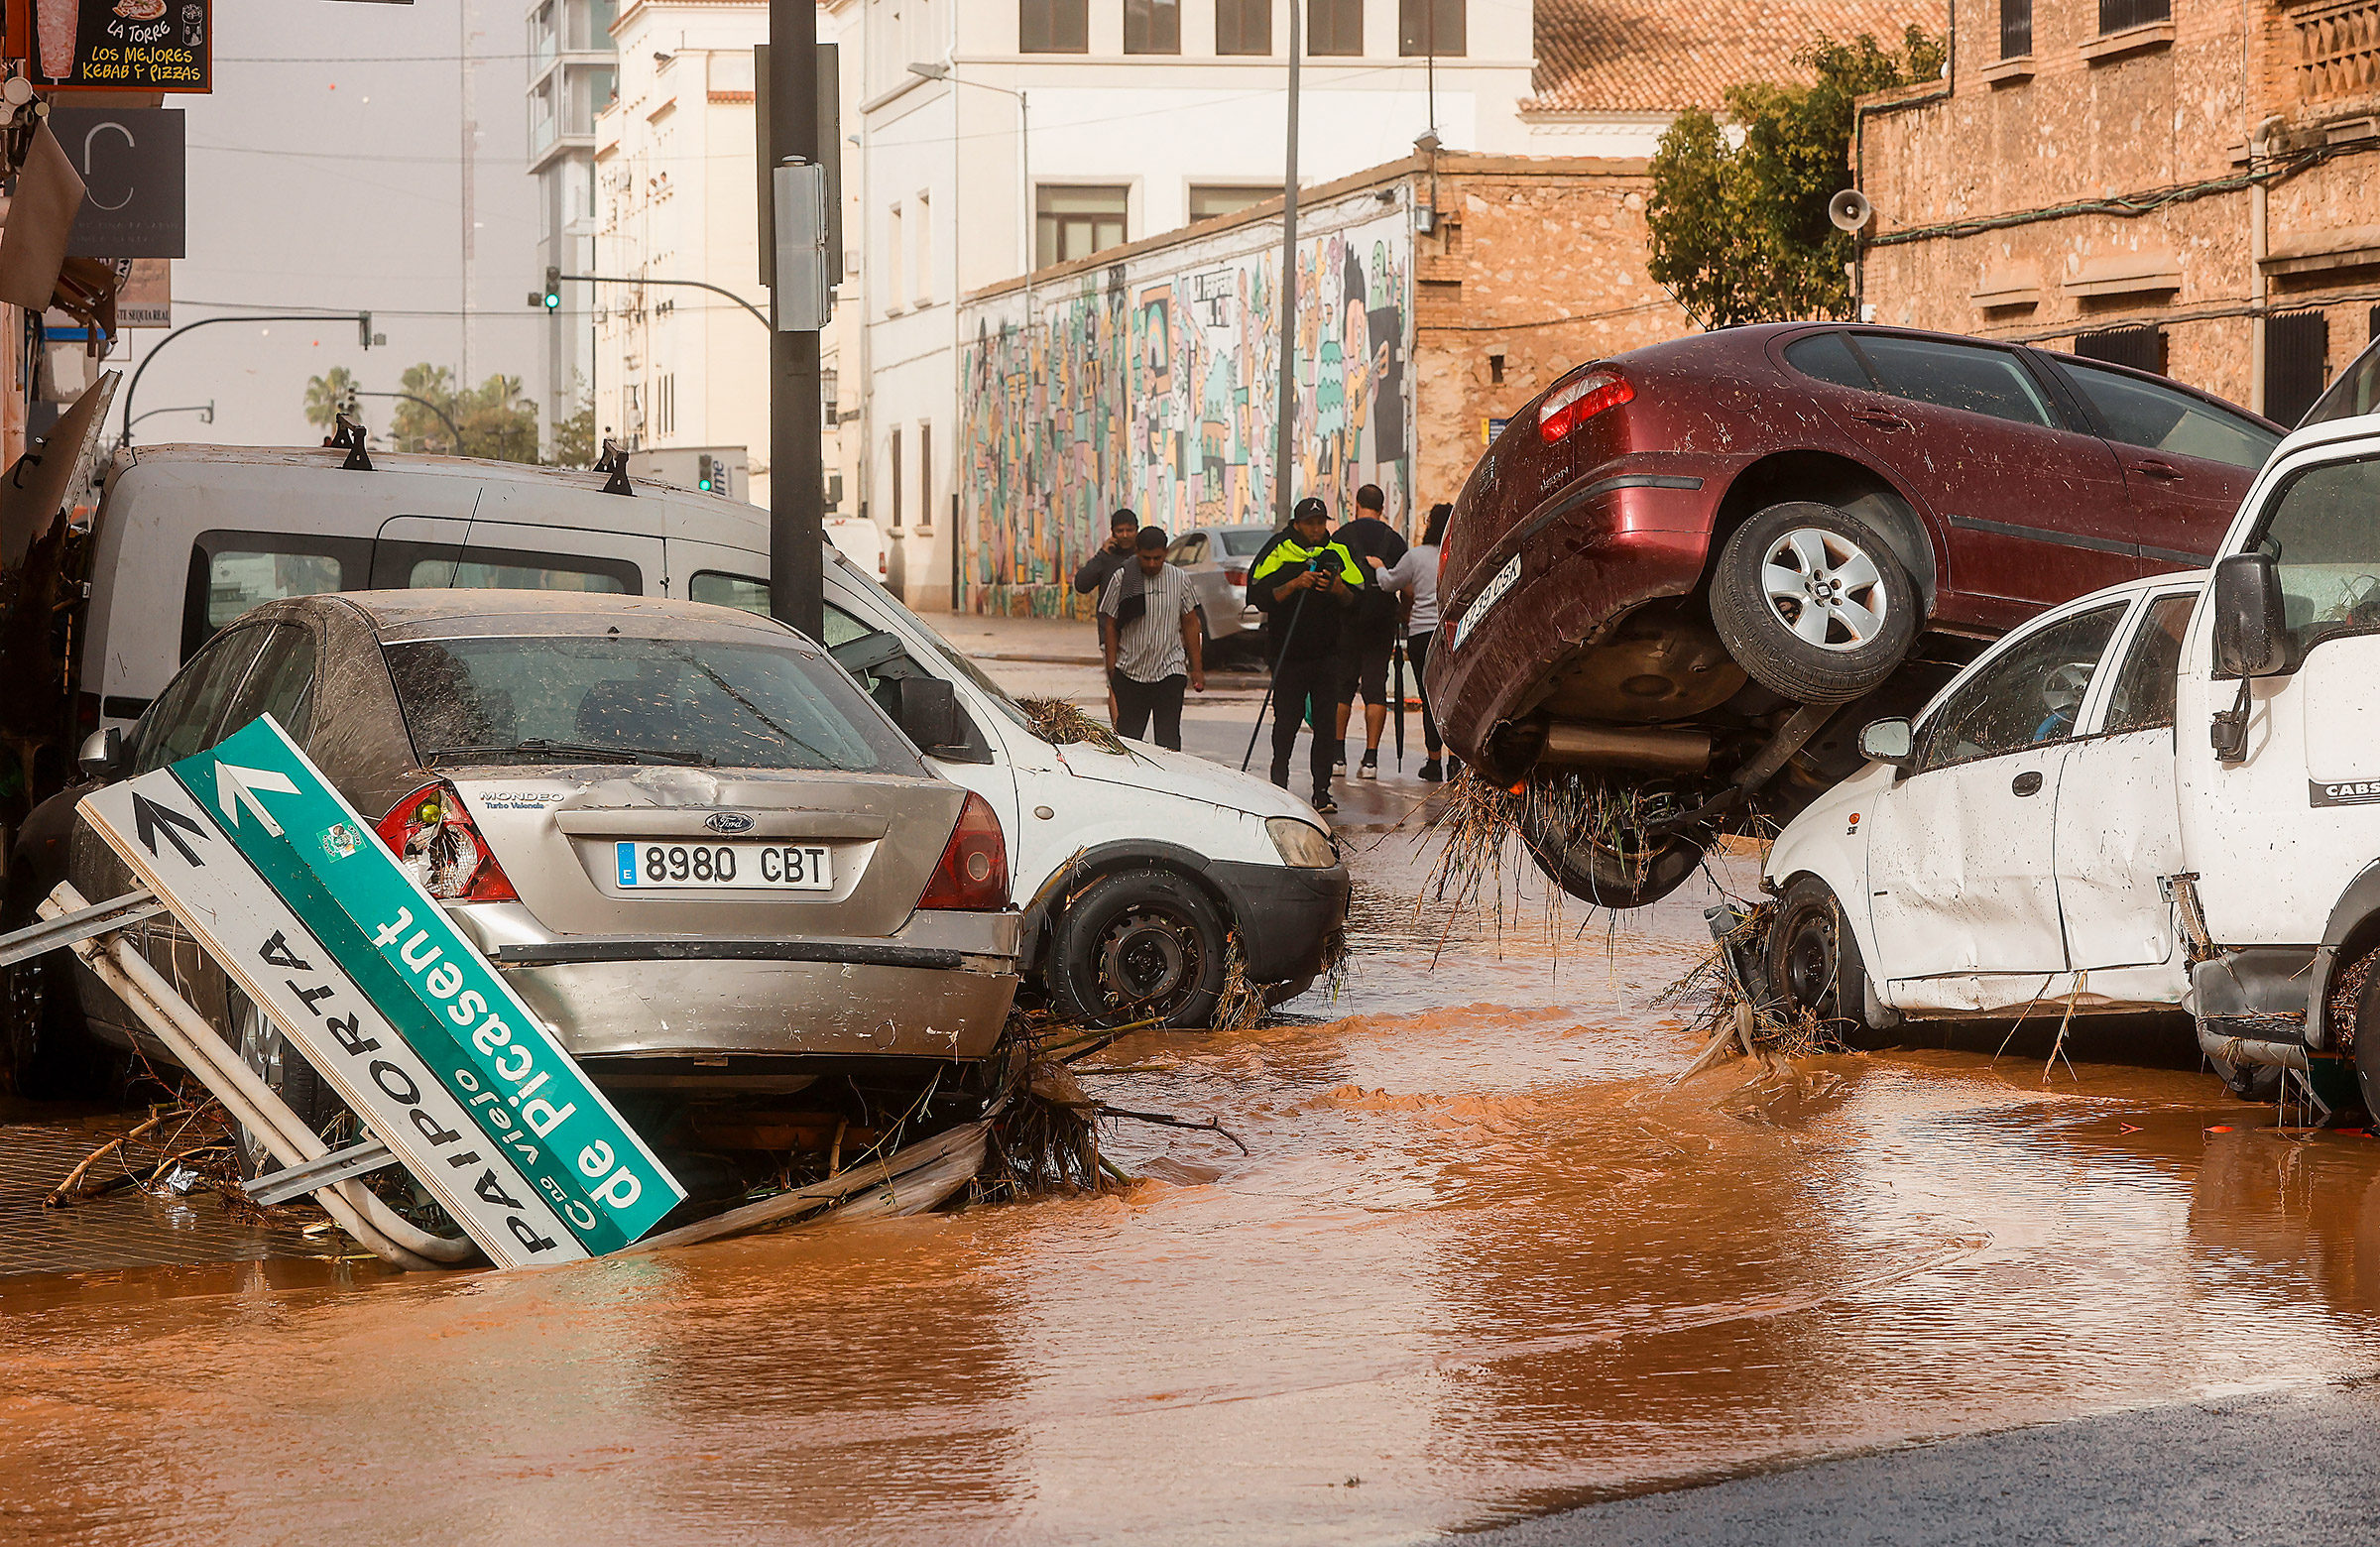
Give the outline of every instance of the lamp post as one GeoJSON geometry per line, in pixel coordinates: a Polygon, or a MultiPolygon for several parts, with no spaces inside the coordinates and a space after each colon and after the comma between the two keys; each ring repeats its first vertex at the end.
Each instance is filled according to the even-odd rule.
{"type": "Polygon", "coordinates": [[[416,404],[432,413],[446,425],[452,437],[453,455],[466,455],[462,433],[457,424],[446,412],[429,400],[413,394],[401,392],[355,390],[349,396],[357,398],[368,397],[404,400],[416,404]]]}
{"type": "Polygon", "coordinates": [[[142,378],[159,353],[175,340],[195,329],[215,325],[280,321],[355,320],[358,324],[363,348],[368,350],[376,341],[385,343],[385,336],[371,333],[371,312],[318,311],[309,313],[252,313],[205,318],[181,325],[169,332],[144,354],[125,390],[122,405],[126,422],[118,443],[127,447],[131,444],[130,427],[135,418],[130,411],[142,378]]]}
{"type": "MultiPolygon", "coordinates": [[[[994,91],[1013,97],[1018,103],[1020,184],[1020,260],[1024,279],[1025,342],[1029,369],[1031,336],[1034,326],[1033,288],[1035,224],[1029,158],[1029,98],[1024,90],[955,76],[946,61],[910,62],[907,71],[922,78],[994,91]]],[[[954,93],[953,112],[952,259],[953,368],[954,407],[963,397],[962,333],[958,302],[958,200],[961,184],[958,162],[960,135],[954,93]]],[[[954,613],[960,607],[961,538],[955,514],[947,536],[951,544],[952,606],[954,613]]],[[[930,509],[924,513],[927,523],[933,519],[930,509]]]]}
{"type": "Polygon", "coordinates": [[[214,401],[201,405],[164,408],[145,412],[132,420],[126,427],[127,433],[133,424],[152,416],[169,414],[191,413],[198,415],[201,423],[211,425],[214,420],[214,401]]]}

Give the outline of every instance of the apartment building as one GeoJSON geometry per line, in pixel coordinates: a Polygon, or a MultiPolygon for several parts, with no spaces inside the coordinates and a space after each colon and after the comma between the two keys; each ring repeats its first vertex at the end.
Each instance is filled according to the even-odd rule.
{"type": "Polygon", "coordinates": [[[1864,103],[1859,180],[1878,212],[1863,257],[1864,298],[1879,320],[2036,342],[2166,373],[2293,423],[2380,323],[2380,5],[2363,0],[2214,5],[2211,0],[1998,0],[1961,10],[1949,79],[1864,103]]]}
{"type": "MultiPolygon", "coordinates": [[[[615,0],[535,0],[527,14],[529,65],[529,175],[535,179],[539,220],[538,263],[572,274],[593,274],[596,203],[594,165],[594,118],[613,101],[616,89],[615,0]]],[[[562,288],[561,302],[546,321],[546,396],[542,417],[548,427],[576,413],[593,375],[592,287],[575,282],[562,288]]]]}

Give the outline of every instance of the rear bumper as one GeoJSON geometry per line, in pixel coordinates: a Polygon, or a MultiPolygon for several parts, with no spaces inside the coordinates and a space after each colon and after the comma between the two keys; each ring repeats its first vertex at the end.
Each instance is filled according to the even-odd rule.
{"type": "MultiPolygon", "coordinates": [[[[1529,703],[1558,661],[1628,611],[1656,598],[1689,594],[1699,583],[1708,557],[1712,508],[1724,481],[1695,479],[1696,488],[1612,483],[1615,475],[1602,468],[1601,476],[1558,494],[1467,568],[1460,606],[1443,614],[1439,640],[1430,653],[1425,683],[1431,705],[1451,748],[1476,763],[1490,732],[1529,703]],[[1483,617],[1466,625],[1459,649],[1447,643],[1477,592],[1517,552],[1521,560],[1520,578],[1483,617]]],[[[1675,485],[1690,479],[1665,472],[1675,485]]]]}
{"type": "Polygon", "coordinates": [[[1320,869],[1243,862],[1210,861],[1206,873],[1229,897],[1237,920],[1248,979],[1263,985],[1316,976],[1321,969],[1329,939],[1344,928],[1352,891],[1349,873],[1344,864],[1320,869]]]}

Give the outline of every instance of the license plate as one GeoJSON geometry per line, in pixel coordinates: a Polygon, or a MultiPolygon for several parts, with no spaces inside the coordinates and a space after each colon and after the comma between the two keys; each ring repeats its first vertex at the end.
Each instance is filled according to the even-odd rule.
{"type": "Polygon", "coordinates": [[[831,851],[824,845],[753,842],[724,843],[619,842],[616,847],[616,881],[622,889],[832,890],[831,851]]]}
{"type": "Polygon", "coordinates": [[[1517,582],[1521,569],[1521,557],[1516,552],[1481,592],[1454,625],[1448,647],[1450,651],[1459,649],[1477,624],[1517,582]]]}

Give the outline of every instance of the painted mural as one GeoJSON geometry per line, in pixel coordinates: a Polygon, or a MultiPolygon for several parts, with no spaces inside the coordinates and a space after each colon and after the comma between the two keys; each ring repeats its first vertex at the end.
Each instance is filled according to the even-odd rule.
{"type": "MultiPolygon", "coordinates": [[[[1271,522],[1280,302],[1279,243],[1257,225],[1151,253],[1033,292],[1030,318],[1020,290],[968,308],[960,471],[966,609],[1001,613],[1087,616],[1091,600],[1071,595],[1072,570],[1105,536],[1109,512],[1123,505],[1173,533],[1204,525],[1271,522]]],[[[1296,257],[1294,489],[1348,513],[1362,483],[1381,484],[1393,518],[1406,520],[1411,472],[1411,215],[1368,194],[1308,214],[1296,257]]]]}

